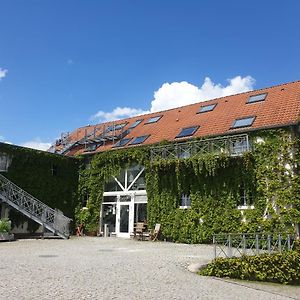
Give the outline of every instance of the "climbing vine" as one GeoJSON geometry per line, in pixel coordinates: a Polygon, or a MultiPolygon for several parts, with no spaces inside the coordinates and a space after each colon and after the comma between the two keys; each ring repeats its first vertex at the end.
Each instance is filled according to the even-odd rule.
{"type": "MultiPolygon", "coordinates": [[[[60,209],[67,217],[74,218],[74,208],[77,201],[78,167],[78,159],[68,157],[11,145],[0,143],[0,154],[11,157],[11,163],[7,172],[2,173],[4,176],[38,199],[51,207],[60,209]]],[[[30,231],[34,232],[39,227],[32,221],[30,221],[25,217],[11,209],[10,216],[13,223],[17,226],[23,223],[27,219],[30,231]]]]}
{"type": "Polygon", "coordinates": [[[282,129],[261,131],[250,135],[252,151],[245,153],[241,156],[232,157],[225,154],[205,154],[194,156],[189,158],[168,160],[162,159],[150,162],[150,147],[139,147],[128,149],[109,151],[89,157],[82,157],[79,185],[79,200],[76,207],[76,216],[77,222],[84,222],[88,230],[97,230],[99,222],[99,214],[105,182],[109,180],[112,175],[117,176],[122,169],[136,163],[145,166],[146,172],[146,185],[148,201],[147,209],[149,226],[153,228],[156,223],[161,223],[162,237],[169,240],[189,243],[210,242],[213,233],[226,232],[288,231],[295,232],[295,225],[300,223],[300,214],[299,179],[297,167],[299,160],[299,150],[298,139],[293,137],[291,131],[282,129]],[[191,209],[179,209],[182,193],[189,195],[191,199],[191,209]],[[250,204],[242,210],[237,208],[240,204],[242,195],[250,204]],[[83,197],[87,198],[86,208],[82,208],[83,197]]]}

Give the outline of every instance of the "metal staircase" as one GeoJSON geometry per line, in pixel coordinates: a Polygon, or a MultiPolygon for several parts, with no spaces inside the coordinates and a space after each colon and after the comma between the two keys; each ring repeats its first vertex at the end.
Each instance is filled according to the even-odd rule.
{"type": "Polygon", "coordinates": [[[69,230],[69,226],[71,219],[63,215],[61,211],[52,209],[19,187],[2,175],[0,173],[0,201],[7,203],[10,206],[14,208],[29,218],[33,220],[46,228],[50,231],[65,239],[68,239],[70,234],[69,230]]]}

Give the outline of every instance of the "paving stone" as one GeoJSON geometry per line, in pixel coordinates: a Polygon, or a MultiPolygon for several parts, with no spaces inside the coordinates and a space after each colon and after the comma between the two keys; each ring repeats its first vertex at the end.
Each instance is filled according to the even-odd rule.
{"type": "Polygon", "coordinates": [[[188,271],[188,266],[197,264],[201,265],[207,263],[212,259],[213,249],[208,245],[191,245],[162,242],[137,241],[115,238],[101,238],[84,237],[67,240],[20,240],[13,243],[0,243],[1,268],[0,293],[0,300],[55,299],[162,299],[271,299],[300,299],[300,288],[294,287],[270,284],[262,284],[199,276],[188,271]]]}

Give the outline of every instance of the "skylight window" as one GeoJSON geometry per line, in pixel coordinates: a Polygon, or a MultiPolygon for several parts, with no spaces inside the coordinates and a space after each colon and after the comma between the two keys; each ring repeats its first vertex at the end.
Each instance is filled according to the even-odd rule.
{"type": "Polygon", "coordinates": [[[233,128],[237,128],[251,126],[253,123],[255,119],[255,117],[248,117],[246,118],[236,119],[233,124],[232,127],[233,128]]]}
{"type": "Polygon", "coordinates": [[[200,126],[193,126],[195,127],[183,128],[181,131],[176,137],[177,138],[189,136],[191,136],[196,132],[199,127],[200,126]]]}
{"type": "Polygon", "coordinates": [[[207,112],[214,110],[214,108],[215,108],[217,104],[210,104],[212,105],[201,106],[201,107],[198,113],[202,113],[207,112]]]}
{"type": "Polygon", "coordinates": [[[127,123],[122,123],[120,124],[115,124],[114,127],[115,130],[119,130],[123,128],[127,123]]]}
{"type": "Polygon", "coordinates": [[[146,123],[144,124],[149,124],[157,122],[162,116],[160,115],[161,116],[150,117],[152,118],[148,119],[146,123]]]}
{"type": "Polygon", "coordinates": [[[120,130],[128,123],[124,122],[126,123],[117,124],[109,126],[106,128],[106,132],[109,132],[115,130],[120,130]]]}
{"type": "Polygon", "coordinates": [[[143,143],[150,135],[143,135],[145,136],[140,136],[134,139],[130,144],[130,145],[134,145],[143,143]]]}
{"type": "Polygon", "coordinates": [[[253,103],[263,101],[266,99],[267,93],[262,93],[264,94],[254,95],[250,96],[247,101],[247,103],[253,103]]]}
{"type": "Polygon", "coordinates": [[[132,138],[124,138],[126,139],[122,139],[117,142],[113,147],[122,147],[126,145],[132,138]]]}
{"type": "Polygon", "coordinates": [[[144,119],[140,119],[138,120],[137,120],[132,124],[129,126],[129,129],[134,128],[140,124],[143,120],[144,119]]]}
{"type": "Polygon", "coordinates": [[[85,152],[89,152],[94,151],[100,146],[96,144],[94,144],[89,146],[83,151],[85,152]]]}

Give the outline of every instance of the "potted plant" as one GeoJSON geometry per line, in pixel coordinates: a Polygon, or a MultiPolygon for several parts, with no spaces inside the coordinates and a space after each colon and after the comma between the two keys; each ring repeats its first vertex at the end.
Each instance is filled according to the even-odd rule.
{"type": "Polygon", "coordinates": [[[9,219],[5,218],[4,219],[0,219],[0,241],[7,241],[14,240],[14,235],[10,233],[11,229],[11,221],[9,219]]]}

